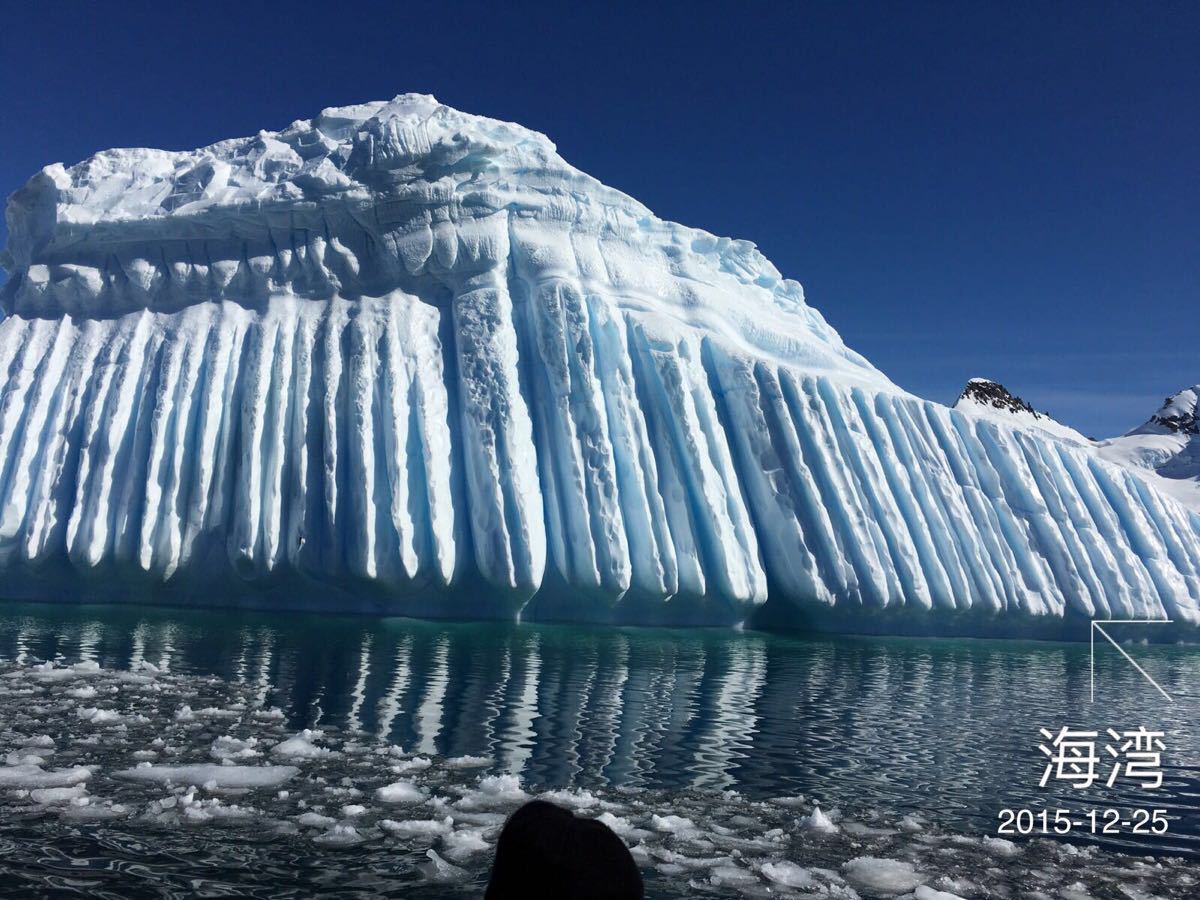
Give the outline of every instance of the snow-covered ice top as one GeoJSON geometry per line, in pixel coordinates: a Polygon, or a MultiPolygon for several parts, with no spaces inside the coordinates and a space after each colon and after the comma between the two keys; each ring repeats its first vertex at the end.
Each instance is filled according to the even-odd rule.
{"type": "Polygon", "coordinates": [[[546,185],[577,180],[580,190],[610,194],[615,202],[635,214],[650,215],[642,207],[565,164],[547,137],[517,125],[457,112],[426,95],[406,94],[390,100],[325,109],[313,120],[298,120],[280,132],[261,131],[254,137],[226,140],[196,150],[174,151],[141,148],[105,150],[69,169],[60,164],[48,165],[14,197],[12,253],[18,265],[29,265],[49,240],[61,246],[80,238],[79,225],[150,223],[157,237],[198,235],[195,219],[205,213],[266,211],[279,207],[317,213],[332,201],[366,206],[379,198],[414,201],[431,205],[451,200],[464,180],[476,194],[467,201],[498,207],[528,193],[508,180],[515,173],[538,172],[546,185]],[[53,219],[43,216],[53,205],[53,219]]]}
{"type": "Polygon", "coordinates": [[[283,292],[306,298],[379,296],[423,280],[460,284],[503,262],[515,244],[535,245],[541,271],[579,266],[594,278],[612,283],[630,306],[652,306],[655,312],[754,346],[761,353],[886,384],[887,380],[863,358],[849,349],[819,313],[806,304],[800,283],[784,278],[750,241],[728,239],[659,219],[637,201],[567,164],[546,136],[515,124],[460,112],[425,94],[404,94],[389,100],[325,109],[314,119],[193,150],[111,149],[68,168],[59,163],[45,167],[10,198],[7,213],[11,241],[2,260],[14,275],[0,297],[5,310],[33,316],[84,314],[109,316],[143,308],[170,310],[223,298],[254,307],[283,292]],[[507,212],[508,234],[497,232],[497,212],[507,212]]]}

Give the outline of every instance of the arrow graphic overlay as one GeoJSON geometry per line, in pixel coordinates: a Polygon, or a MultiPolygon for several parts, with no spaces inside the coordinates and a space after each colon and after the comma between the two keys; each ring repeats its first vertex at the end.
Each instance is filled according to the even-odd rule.
{"type": "Polygon", "coordinates": [[[1168,702],[1174,702],[1172,697],[1115,641],[1101,625],[1124,624],[1168,624],[1173,620],[1165,619],[1109,619],[1105,620],[1092,620],[1090,632],[1090,702],[1095,702],[1095,636],[1098,632],[1152,685],[1164,696],[1168,702]]]}

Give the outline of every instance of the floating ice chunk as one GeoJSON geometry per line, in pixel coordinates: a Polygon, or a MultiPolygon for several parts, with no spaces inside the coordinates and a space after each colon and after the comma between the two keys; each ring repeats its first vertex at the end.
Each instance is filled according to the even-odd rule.
{"type": "Polygon", "coordinates": [[[333,817],[323,815],[313,811],[308,811],[297,817],[296,820],[301,826],[315,828],[325,829],[337,823],[333,817]]]}
{"type": "Polygon", "coordinates": [[[365,839],[354,826],[346,824],[336,824],[327,831],[313,838],[314,842],[325,846],[338,847],[347,847],[361,844],[365,839]]]}
{"type": "Polygon", "coordinates": [[[856,837],[887,837],[896,835],[898,833],[896,829],[874,827],[860,822],[849,822],[843,821],[840,827],[847,833],[856,837]]]}
{"type": "Polygon", "coordinates": [[[938,890],[924,885],[916,887],[914,894],[915,900],[964,900],[966,899],[957,894],[938,890]]]}
{"type": "Polygon", "coordinates": [[[609,811],[606,811],[597,816],[597,820],[601,822],[620,836],[625,836],[623,833],[631,832],[635,827],[628,818],[618,816],[609,811]]]}
{"type": "Polygon", "coordinates": [[[808,801],[804,795],[796,795],[794,796],[772,798],[769,802],[773,804],[790,808],[800,808],[808,806],[808,801]]]}
{"type": "Polygon", "coordinates": [[[85,797],[88,793],[85,783],[80,782],[68,787],[58,787],[34,789],[30,793],[30,797],[36,804],[47,805],[67,802],[85,797]]]}
{"type": "Polygon", "coordinates": [[[132,672],[125,671],[117,673],[116,677],[118,681],[129,684],[140,685],[148,685],[154,683],[154,678],[149,675],[139,674],[132,672]]]}
{"type": "Polygon", "coordinates": [[[322,732],[306,729],[301,732],[275,745],[271,750],[272,755],[293,759],[310,759],[333,755],[330,749],[317,746],[314,741],[322,736],[322,732]]]}
{"type": "Polygon", "coordinates": [[[919,818],[909,815],[905,815],[901,820],[899,824],[900,830],[911,833],[919,832],[924,830],[924,825],[919,818]]]}
{"type": "Polygon", "coordinates": [[[946,893],[968,898],[983,893],[978,886],[969,879],[961,877],[957,878],[943,875],[934,882],[933,887],[946,893]]]}
{"type": "Polygon", "coordinates": [[[680,871],[685,868],[689,869],[714,868],[735,865],[734,857],[727,855],[721,855],[701,857],[689,856],[661,846],[652,848],[650,852],[657,858],[670,865],[680,867],[680,871]]]}
{"type": "Polygon", "coordinates": [[[608,810],[597,816],[597,820],[609,827],[615,833],[626,841],[643,840],[651,836],[652,832],[638,828],[631,823],[629,819],[615,815],[608,810]]]}
{"type": "Polygon", "coordinates": [[[837,825],[821,810],[819,806],[815,806],[810,814],[800,819],[799,823],[801,828],[806,830],[829,834],[837,833],[839,829],[837,825]]]}
{"type": "Polygon", "coordinates": [[[13,752],[6,755],[5,763],[8,767],[26,765],[40,766],[44,765],[46,761],[43,756],[32,753],[13,752]]]}
{"type": "Polygon", "coordinates": [[[764,877],[773,882],[787,887],[804,888],[815,887],[818,883],[809,870],[789,861],[779,861],[762,864],[761,871],[764,877]]]}
{"type": "MultiPolygon", "coordinates": [[[[489,812],[467,811],[460,809],[454,809],[453,816],[457,824],[464,824],[490,827],[503,825],[507,819],[506,814],[499,812],[489,812]]],[[[439,811],[444,811],[444,807],[439,804],[439,811]]]]}
{"type": "Polygon", "coordinates": [[[442,858],[431,848],[426,854],[429,861],[418,865],[418,868],[428,880],[440,882],[454,882],[466,880],[470,875],[467,871],[442,858]]]}
{"type": "Polygon", "coordinates": [[[256,758],[262,756],[261,751],[255,749],[259,743],[257,738],[251,737],[244,740],[228,736],[221,736],[214,741],[210,749],[210,755],[217,760],[256,758]]]}
{"type": "Polygon", "coordinates": [[[217,707],[211,706],[191,711],[193,718],[237,719],[241,713],[235,709],[224,709],[217,707]]]}
{"type": "Polygon", "coordinates": [[[109,800],[99,801],[91,797],[82,797],[72,801],[61,809],[61,816],[70,819],[84,821],[98,821],[114,819],[128,815],[130,809],[123,804],[115,803],[109,800]]]}
{"type": "Polygon", "coordinates": [[[488,757],[473,755],[464,755],[458,757],[450,758],[445,761],[445,767],[452,769],[467,769],[488,767],[492,764],[492,760],[488,757]]]}
{"type": "MultiPolygon", "coordinates": [[[[233,804],[225,804],[218,798],[196,799],[194,787],[178,797],[175,806],[166,808],[173,809],[180,820],[191,825],[204,824],[215,820],[230,821],[244,821],[257,817],[257,812],[253,809],[233,804]]],[[[165,812],[158,817],[161,819],[170,813],[165,812]]],[[[159,807],[165,806],[160,800],[159,807]]]]}
{"type": "Polygon", "coordinates": [[[411,782],[397,781],[377,789],[375,795],[377,799],[385,803],[404,804],[412,804],[424,801],[427,795],[425,791],[411,782]]]}
{"type": "Polygon", "coordinates": [[[753,872],[736,866],[725,865],[715,867],[710,870],[709,879],[710,883],[718,887],[725,886],[733,887],[744,886],[758,883],[759,879],[753,872]]]}
{"type": "Polygon", "coordinates": [[[366,806],[359,804],[349,804],[341,807],[341,813],[344,818],[354,818],[363,815],[367,810],[366,806]]]}
{"type": "Polygon", "coordinates": [[[654,813],[651,818],[651,825],[656,831],[678,835],[694,834],[697,830],[695,824],[691,819],[675,815],[660,816],[654,813]]]}
{"type": "Polygon", "coordinates": [[[985,837],[983,840],[983,845],[985,849],[994,855],[1004,857],[1012,857],[1018,855],[1020,851],[1019,847],[1013,842],[1003,838],[985,837]]]}
{"type": "Polygon", "coordinates": [[[390,769],[396,774],[403,774],[420,771],[430,768],[432,761],[426,757],[417,757],[407,760],[403,760],[393,765],[390,769]]]}
{"type": "Polygon", "coordinates": [[[434,837],[447,835],[451,832],[454,821],[453,817],[448,816],[439,820],[435,819],[398,821],[387,819],[382,820],[378,823],[381,828],[388,832],[399,836],[416,837],[434,837]]]}
{"type": "Polygon", "coordinates": [[[529,795],[522,789],[519,777],[509,774],[504,775],[486,776],[480,779],[477,790],[468,792],[453,805],[457,808],[466,810],[491,808],[521,804],[529,799],[529,795]]]}
{"type": "Polygon", "coordinates": [[[591,809],[599,806],[601,802],[599,798],[587,790],[558,790],[543,793],[540,798],[552,803],[578,810],[591,809]]]}
{"type": "Polygon", "coordinates": [[[121,715],[114,710],[92,707],[75,709],[78,717],[94,725],[105,725],[117,723],[121,721],[121,715]]]}
{"type": "Polygon", "coordinates": [[[921,884],[924,879],[909,862],[891,859],[866,856],[853,858],[843,865],[843,872],[846,878],[857,890],[870,896],[891,897],[909,892],[921,884]]]}
{"type": "Polygon", "coordinates": [[[295,766],[277,765],[266,765],[262,766],[197,764],[172,766],[142,764],[137,767],[115,772],[114,777],[138,781],[194,785],[212,785],[216,788],[236,789],[277,787],[295,776],[299,771],[295,766]]]}
{"type": "Polygon", "coordinates": [[[353,781],[347,776],[342,779],[340,785],[336,786],[329,786],[325,788],[326,793],[340,797],[357,798],[363,796],[363,792],[359,789],[353,786],[353,781]]]}
{"type": "Polygon", "coordinates": [[[65,693],[69,696],[76,699],[91,699],[95,697],[97,693],[96,688],[92,685],[88,684],[77,688],[68,689],[65,693]]]}
{"type": "Polygon", "coordinates": [[[39,765],[21,765],[0,767],[0,787],[30,789],[61,787],[69,786],[89,780],[93,773],[92,769],[86,766],[78,766],[44,771],[39,765]]]}
{"type": "Polygon", "coordinates": [[[488,850],[490,846],[484,836],[486,829],[482,828],[464,828],[444,836],[443,841],[447,855],[451,858],[460,861],[475,854],[488,850]]]}
{"type": "Polygon", "coordinates": [[[58,668],[52,660],[30,667],[29,672],[30,677],[43,682],[48,682],[69,680],[80,677],[89,677],[97,675],[102,671],[100,666],[93,661],[81,662],[71,666],[58,668]]]}

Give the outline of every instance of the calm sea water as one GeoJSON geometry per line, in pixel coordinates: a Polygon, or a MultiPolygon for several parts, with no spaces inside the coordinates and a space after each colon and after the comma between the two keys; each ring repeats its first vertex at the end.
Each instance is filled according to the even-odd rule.
{"type": "Polygon", "coordinates": [[[907,860],[931,880],[989,897],[994,883],[1040,870],[1068,882],[1113,866],[1110,887],[1146,867],[1126,853],[1169,861],[1152,886],[1159,895],[1189,895],[1200,856],[1200,648],[1179,646],[1127,647],[1173,698],[1169,703],[1109,646],[1098,649],[1093,704],[1088,645],[964,640],[805,638],[751,632],[414,622],[409,620],[38,605],[0,607],[0,742],[10,755],[48,738],[45,768],[89,765],[89,797],[118,805],[113,816],[75,816],[64,803],[37,803],[17,787],[0,800],[0,889],[6,895],[58,892],[103,896],[348,894],[458,897],[479,891],[497,824],[513,806],[496,776],[515,776],[524,792],[560,791],[586,813],[607,810],[629,824],[653,896],[757,895],[782,889],[764,876],[738,884],[738,867],[753,875],[769,857],[835,874],[857,855],[907,860]],[[282,798],[276,790],[210,792],[246,814],[188,819],[155,805],[170,787],[132,784],[115,773],[138,762],[214,762],[218,738],[242,741],[241,764],[279,763],[270,746],[307,727],[323,755],[304,762],[282,798]],[[1164,782],[1160,789],[1038,787],[1045,763],[1038,729],[1145,727],[1165,731],[1164,782]],[[1073,834],[1084,856],[1058,842],[1018,842],[1014,854],[979,840],[994,833],[1004,807],[1039,809],[1167,809],[1169,832],[1163,836],[1073,834]],[[477,832],[479,848],[415,826],[399,844],[382,820],[438,821],[445,814],[477,832]],[[419,812],[378,803],[373,790],[404,772],[430,799],[419,812]],[[817,802],[840,823],[837,836],[808,832],[797,822],[817,802]],[[36,663],[98,663],[99,673],[52,679],[36,663]],[[314,809],[347,827],[297,825],[298,815],[314,809]],[[431,761],[425,770],[406,764],[416,756],[431,761]],[[663,818],[689,818],[693,831],[663,818]],[[447,861],[439,873],[427,850],[447,861]]]}

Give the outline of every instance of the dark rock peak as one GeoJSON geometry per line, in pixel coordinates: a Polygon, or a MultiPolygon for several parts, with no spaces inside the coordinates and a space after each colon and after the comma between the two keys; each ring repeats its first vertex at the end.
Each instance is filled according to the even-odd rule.
{"type": "Polygon", "coordinates": [[[1200,384],[1167,397],[1159,410],[1144,426],[1171,433],[1194,435],[1200,435],[1200,384]]]}
{"type": "Polygon", "coordinates": [[[1036,418],[1041,418],[1046,415],[1037,411],[1026,401],[1010,392],[1002,385],[996,382],[980,378],[972,378],[967,384],[960,396],[959,400],[969,400],[979,404],[1014,413],[1026,412],[1036,418]]]}

